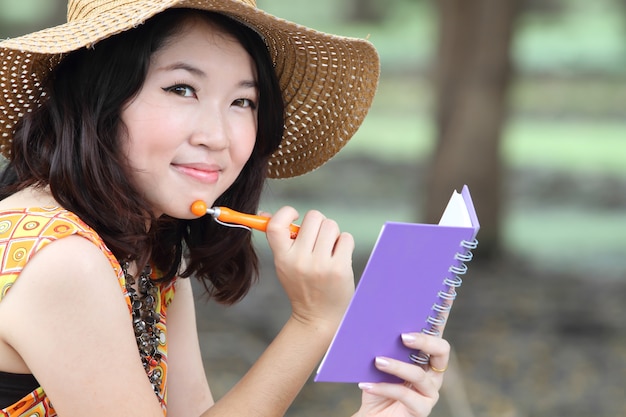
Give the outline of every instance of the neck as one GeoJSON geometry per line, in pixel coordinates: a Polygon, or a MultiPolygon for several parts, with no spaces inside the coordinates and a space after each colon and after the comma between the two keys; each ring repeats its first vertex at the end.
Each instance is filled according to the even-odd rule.
{"type": "Polygon", "coordinates": [[[4,199],[0,204],[0,208],[12,208],[35,207],[54,207],[59,206],[59,203],[55,200],[50,191],[49,187],[36,187],[32,186],[19,191],[4,199]]]}

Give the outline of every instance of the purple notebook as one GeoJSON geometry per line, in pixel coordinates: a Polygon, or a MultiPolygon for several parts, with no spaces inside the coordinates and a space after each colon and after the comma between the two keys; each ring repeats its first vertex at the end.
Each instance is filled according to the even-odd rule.
{"type": "Polygon", "coordinates": [[[461,277],[466,271],[472,256],[471,250],[477,246],[476,236],[479,229],[479,224],[467,185],[460,193],[454,192],[438,225],[388,222],[384,225],[349,306],[330,346],[318,369],[315,382],[399,382],[398,378],[384,373],[374,367],[375,356],[385,356],[409,362],[428,363],[428,358],[416,351],[404,347],[400,337],[401,333],[420,331],[437,335],[445,320],[443,316],[451,307],[450,302],[456,295],[455,289],[461,285],[461,277]]]}

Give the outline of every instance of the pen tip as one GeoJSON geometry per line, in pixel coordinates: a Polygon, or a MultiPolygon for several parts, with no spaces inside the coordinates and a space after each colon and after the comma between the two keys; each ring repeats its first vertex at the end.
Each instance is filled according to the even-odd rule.
{"type": "Polygon", "coordinates": [[[207,206],[205,202],[201,200],[196,200],[191,206],[191,211],[194,215],[198,216],[202,216],[206,214],[207,212],[207,206]]]}

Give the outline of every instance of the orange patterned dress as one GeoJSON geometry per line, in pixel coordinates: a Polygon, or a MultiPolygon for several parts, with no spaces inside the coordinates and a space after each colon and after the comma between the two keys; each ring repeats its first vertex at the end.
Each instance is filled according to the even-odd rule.
{"type": "MultiPolygon", "coordinates": [[[[37,252],[48,244],[66,236],[77,235],[86,238],[94,244],[105,254],[116,273],[120,287],[126,299],[129,311],[132,317],[130,297],[126,290],[124,274],[119,263],[96,232],[83,222],[73,213],[61,208],[45,208],[16,209],[0,213],[0,303],[7,294],[28,262],[37,252]]],[[[174,282],[166,284],[155,284],[158,291],[156,310],[160,316],[160,322],[156,325],[162,334],[158,350],[161,355],[161,361],[146,372],[158,371],[162,374],[159,397],[164,415],[166,414],[167,382],[167,353],[166,332],[166,310],[174,295],[174,282]]],[[[39,387],[16,403],[0,410],[0,417],[53,417],[57,415],[43,388],[39,387]]]]}

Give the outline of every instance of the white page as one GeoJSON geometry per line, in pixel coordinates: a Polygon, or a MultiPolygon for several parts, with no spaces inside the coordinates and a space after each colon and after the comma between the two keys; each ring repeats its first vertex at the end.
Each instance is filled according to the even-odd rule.
{"type": "Polygon", "coordinates": [[[464,199],[461,193],[454,191],[442,216],[439,225],[443,226],[466,227],[472,227],[471,219],[464,199]]]}

